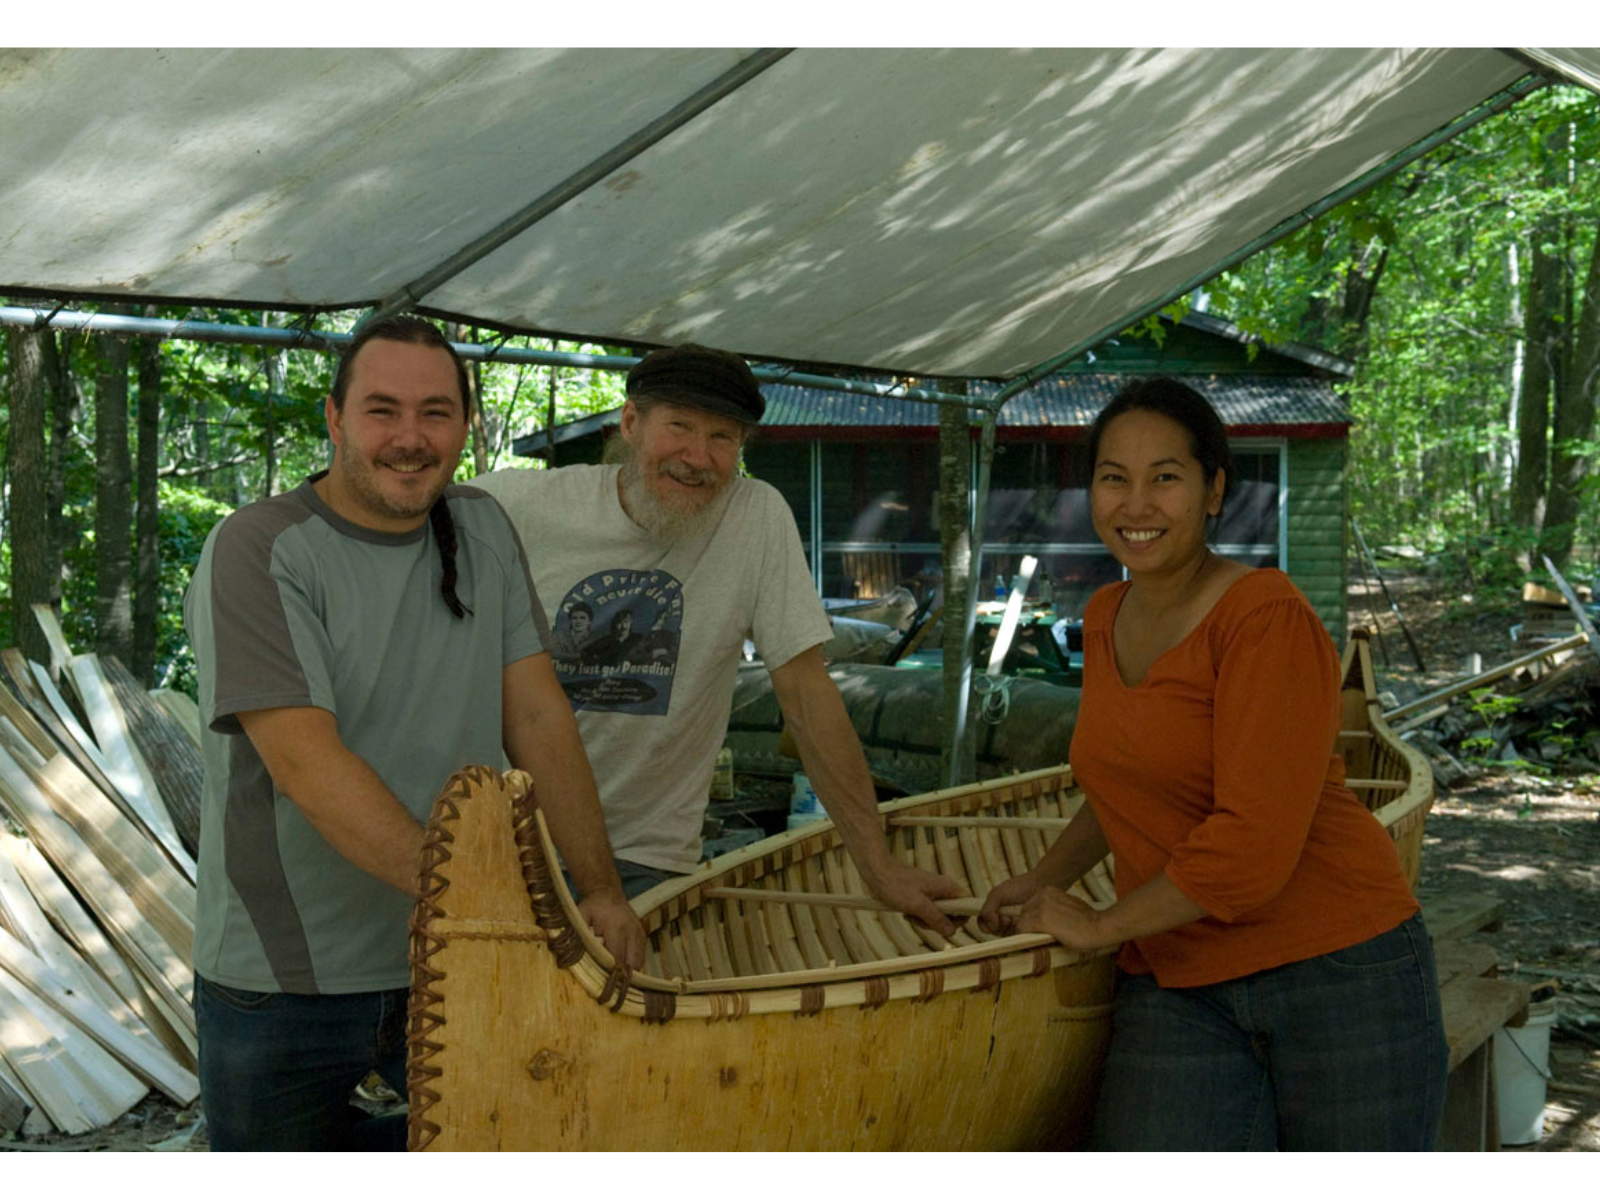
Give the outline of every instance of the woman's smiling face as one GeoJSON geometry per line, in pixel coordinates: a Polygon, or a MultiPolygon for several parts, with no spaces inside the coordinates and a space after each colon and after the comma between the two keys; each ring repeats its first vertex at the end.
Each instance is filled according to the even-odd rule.
{"type": "Polygon", "coordinates": [[[1091,517],[1097,534],[1113,555],[1133,575],[1163,575],[1193,566],[1206,553],[1205,522],[1220,512],[1226,479],[1221,469],[1208,481],[1194,452],[1189,432],[1180,423],[1151,410],[1133,409],[1113,419],[1100,437],[1090,490],[1091,517]]]}

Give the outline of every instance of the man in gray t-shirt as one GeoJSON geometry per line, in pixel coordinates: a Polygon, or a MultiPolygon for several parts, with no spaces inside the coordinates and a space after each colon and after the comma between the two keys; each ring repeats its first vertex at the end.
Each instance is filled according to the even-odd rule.
{"type": "Polygon", "coordinates": [[[448,342],[426,321],[399,317],[362,330],[345,353],[325,409],[335,453],[331,467],[293,491],[243,508],[212,530],[185,600],[185,618],[199,668],[205,766],[195,945],[202,1096],[213,1149],[402,1148],[403,1123],[366,1121],[348,1104],[352,1088],[375,1069],[403,1095],[409,916],[417,891],[424,820],[449,773],[472,763],[499,765],[503,756],[535,776],[541,804],[569,871],[584,894],[583,911],[618,959],[642,965],[643,931],[624,898],[605,833],[592,776],[547,650],[549,633],[521,545],[498,503],[476,488],[448,486],[466,438],[464,371],[448,342]]]}
{"type": "Polygon", "coordinates": [[[858,738],[821,655],[832,631],[809,575],[790,508],[770,485],[735,474],[741,446],[762,415],[764,401],[750,367],[736,355],[691,344],[652,352],[630,371],[620,434],[629,458],[621,466],[499,471],[473,481],[503,504],[529,551],[533,575],[554,633],[553,660],[600,784],[607,829],[629,894],[696,865],[713,761],[724,739],[744,638],[755,640],[805,767],[865,882],[877,897],[949,936],[955,927],[932,903],[961,891],[951,879],[919,870],[890,856],[875,805],[875,793],[858,738]]]}

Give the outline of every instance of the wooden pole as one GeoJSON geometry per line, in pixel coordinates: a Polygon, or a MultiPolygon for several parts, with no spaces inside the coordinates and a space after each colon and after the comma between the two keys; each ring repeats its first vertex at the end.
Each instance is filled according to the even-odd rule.
{"type": "MultiPolygon", "coordinates": [[[[898,912],[894,908],[870,896],[844,893],[784,891],[760,888],[719,887],[706,889],[702,896],[708,899],[737,900],[747,902],[789,904],[848,909],[876,912],[898,912]]],[[[957,898],[935,901],[935,906],[948,915],[966,917],[976,916],[983,908],[982,898],[957,898]]],[[[1021,908],[1008,906],[1000,910],[1007,915],[1015,915],[1021,908]]]]}
{"type": "Polygon", "coordinates": [[[1351,527],[1362,553],[1366,558],[1398,622],[1420,672],[1426,669],[1421,653],[1397,604],[1392,596],[1355,520],[1351,519],[1351,527]]]}

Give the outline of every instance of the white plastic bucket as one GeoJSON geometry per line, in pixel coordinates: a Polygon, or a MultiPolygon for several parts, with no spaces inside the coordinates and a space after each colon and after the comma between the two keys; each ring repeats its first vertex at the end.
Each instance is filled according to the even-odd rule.
{"type": "Polygon", "coordinates": [[[1548,1068],[1550,1030],[1556,1019],[1555,1000],[1530,1003],[1524,1026],[1496,1031],[1494,1055],[1501,1144],[1519,1145],[1537,1142],[1542,1138],[1546,1088],[1550,1075],[1548,1068]]]}

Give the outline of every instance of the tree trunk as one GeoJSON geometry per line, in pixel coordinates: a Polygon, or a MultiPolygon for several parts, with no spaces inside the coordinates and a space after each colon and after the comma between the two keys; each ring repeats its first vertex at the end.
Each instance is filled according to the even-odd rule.
{"type": "Polygon", "coordinates": [[[285,367],[284,356],[277,352],[269,352],[265,362],[266,391],[264,413],[263,473],[262,498],[269,498],[277,492],[277,473],[275,403],[277,398],[283,394],[285,367]]]}
{"type": "Polygon", "coordinates": [[[49,368],[47,381],[51,405],[51,428],[49,450],[48,503],[50,568],[56,581],[52,594],[52,604],[59,614],[64,575],[64,548],[82,536],[82,531],[69,516],[66,505],[66,486],[67,462],[75,436],[81,438],[83,398],[70,366],[70,335],[49,335],[44,346],[49,368]]]}
{"type": "Polygon", "coordinates": [[[1337,345],[1341,354],[1354,360],[1366,357],[1368,331],[1372,304],[1390,257],[1389,246],[1382,246],[1373,262],[1374,243],[1369,240],[1365,248],[1356,256],[1345,276],[1341,320],[1337,345]]]}
{"type": "MultiPolygon", "coordinates": [[[[1518,451],[1512,498],[1512,525],[1536,532],[1543,527],[1547,473],[1547,437],[1553,357],[1557,350],[1558,329],[1554,309],[1559,296],[1559,260],[1544,251],[1542,236],[1535,232],[1525,310],[1526,349],[1518,421],[1518,451]]],[[[1525,551],[1518,556],[1526,570],[1531,561],[1525,551]]]]}
{"type": "MultiPolygon", "coordinates": [[[[1507,270],[1509,289],[1509,318],[1512,327],[1517,331],[1509,371],[1509,400],[1506,423],[1506,438],[1503,464],[1497,478],[1500,493],[1510,494],[1513,487],[1513,476],[1517,459],[1517,440],[1518,422],[1525,370],[1526,345],[1525,338],[1526,327],[1522,304],[1522,293],[1519,262],[1519,248],[1514,242],[1507,250],[1507,270]]],[[[1499,513],[1494,511],[1491,520],[1499,525],[1499,513]]]]}
{"type": "MultiPolygon", "coordinates": [[[[941,780],[950,779],[951,741],[954,734],[961,691],[965,632],[964,621],[973,555],[970,506],[972,467],[971,426],[966,409],[946,405],[939,412],[939,488],[938,509],[941,546],[943,593],[943,699],[941,780]]],[[[960,778],[968,781],[974,777],[973,748],[976,740],[969,736],[961,747],[960,778]]],[[[946,384],[946,390],[957,390],[961,385],[946,384]]]]}
{"type": "Polygon", "coordinates": [[[27,657],[42,664],[50,662],[49,648],[30,607],[35,603],[47,603],[60,610],[60,568],[58,552],[53,552],[50,513],[49,457],[45,436],[47,400],[57,367],[54,334],[12,328],[6,332],[9,385],[9,435],[7,441],[7,474],[10,482],[11,628],[13,641],[27,657]]]}
{"type": "MultiPolygon", "coordinates": [[[[159,340],[142,338],[136,344],[138,388],[137,417],[136,527],[136,583],[134,595],[132,671],[147,689],[157,685],[155,666],[158,654],[160,589],[158,472],[159,462],[161,367],[159,340]]],[[[157,316],[155,306],[146,306],[145,316],[157,316]]]]}
{"type": "MultiPolygon", "coordinates": [[[[468,396],[463,397],[469,428],[475,475],[485,474],[489,469],[489,449],[486,429],[482,409],[482,386],[481,363],[478,359],[466,363],[468,396]]],[[[476,335],[468,340],[460,323],[446,322],[445,329],[446,337],[453,342],[477,341],[476,335]]]]}
{"type": "MultiPolygon", "coordinates": [[[[547,467],[553,468],[557,467],[557,454],[555,436],[557,413],[558,381],[558,367],[553,364],[549,367],[546,420],[546,433],[547,467]]],[[[557,344],[552,340],[552,350],[557,344]]]]}
{"type": "MultiPolygon", "coordinates": [[[[1519,420],[1518,463],[1513,482],[1512,525],[1542,536],[1546,521],[1549,444],[1550,397],[1563,353],[1563,263],[1560,251],[1561,227],[1559,214],[1542,215],[1533,230],[1525,319],[1526,355],[1519,420]]],[[[1564,130],[1548,133],[1542,146],[1540,174],[1544,187],[1559,188],[1564,172],[1564,130]]],[[[1535,559],[1530,550],[1521,550],[1518,561],[1525,571],[1531,568],[1535,559]]]]}
{"type": "Polygon", "coordinates": [[[1564,372],[1556,396],[1549,493],[1545,523],[1546,551],[1558,566],[1565,566],[1571,552],[1582,496],[1582,487],[1590,466],[1582,447],[1593,435],[1597,386],[1600,382],[1600,237],[1596,237],[1568,359],[1571,368],[1564,372]]]}
{"type": "Polygon", "coordinates": [[[98,362],[96,375],[95,416],[96,503],[95,508],[96,613],[96,649],[99,654],[114,654],[127,663],[132,657],[132,583],[131,562],[132,474],[129,451],[128,406],[128,347],[126,341],[115,335],[97,335],[98,362]]]}

